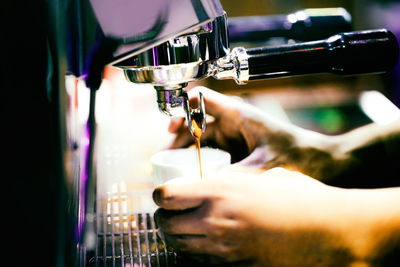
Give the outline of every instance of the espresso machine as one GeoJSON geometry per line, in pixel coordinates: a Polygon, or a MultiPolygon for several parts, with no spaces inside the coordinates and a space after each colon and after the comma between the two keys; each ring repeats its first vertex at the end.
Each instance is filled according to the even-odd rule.
{"type": "Polygon", "coordinates": [[[397,63],[399,50],[397,40],[391,32],[385,29],[359,31],[351,32],[351,16],[343,9],[328,9],[327,13],[305,10],[286,15],[266,18],[233,20],[231,24],[219,0],[150,0],[146,1],[126,0],[111,1],[93,0],[51,0],[41,6],[46,19],[45,32],[46,85],[48,98],[54,103],[51,110],[55,121],[49,126],[56,128],[52,152],[56,170],[51,173],[56,190],[53,196],[56,212],[49,244],[53,247],[52,266],[179,266],[179,257],[159,236],[151,214],[138,214],[133,211],[118,214],[119,223],[99,211],[94,149],[96,141],[96,122],[95,118],[96,94],[102,83],[105,67],[122,69],[127,80],[135,84],[151,84],[156,92],[157,100],[154,104],[163,114],[187,118],[188,129],[192,132],[191,119],[193,115],[203,116],[202,131],[206,129],[204,104],[194,109],[190,107],[186,87],[188,83],[212,77],[216,79],[232,79],[243,85],[255,80],[321,73],[348,75],[390,71],[397,63]],[[76,121],[76,114],[82,103],[70,97],[75,94],[79,84],[83,84],[89,91],[87,120],[81,127],[76,121]],[[241,47],[230,47],[230,38],[236,42],[251,40],[266,44],[266,40],[275,37],[282,37],[293,42],[249,48],[241,47]],[[261,21],[262,27],[254,27],[261,21]]]}

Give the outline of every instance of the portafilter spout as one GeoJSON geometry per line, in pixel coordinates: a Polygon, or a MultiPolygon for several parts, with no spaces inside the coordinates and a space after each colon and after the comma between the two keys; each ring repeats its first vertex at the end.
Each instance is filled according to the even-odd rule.
{"type": "Polygon", "coordinates": [[[187,84],[180,84],[173,87],[169,86],[164,87],[162,86],[154,86],[157,91],[157,101],[159,110],[164,114],[173,117],[182,117],[186,118],[190,132],[194,135],[194,127],[192,123],[193,118],[202,118],[201,121],[196,121],[199,125],[203,133],[205,130],[206,122],[205,113],[206,115],[203,96],[201,92],[199,92],[199,106],[196,108],[191,108],[188,95],[184,88],[187,84]]]}

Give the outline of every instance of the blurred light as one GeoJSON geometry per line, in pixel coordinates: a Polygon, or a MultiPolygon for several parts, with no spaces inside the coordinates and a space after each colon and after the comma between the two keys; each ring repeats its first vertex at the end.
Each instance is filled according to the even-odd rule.
{"type": "Polygon", "coordinates": [[[310,16],[340,16],[344,17],[345,20],[350,22],[352,19],[352,18],[350,14],[346,9],[342,8],[338,7],[340,8],[313,8],[305,9],[305,12],[310,16]]]}
{"type": "Polygon", "coordinates": [[[370,91],[366,92],[363,92],[360,97],[360,104],[363,111],[370,119],[376,123],[381,124],[388,124],[400,118],[400,110],[388,99],[381,93],[377,91],[370,91]]]}
{"type": "Polygon", "coordinates": [[[343,114],[338,110],[333,108],[327,108],[317,113],[317,119],[319,123],[322,130],[327,133],[337,133],[343,129],[345,123],[343,114]]]}
{"type": "Polygon", "coordinates": [[[296,16],[294,15],[296,14],[290,14],[287,16],[287,20],[291,23],[295,23],[297,20],[296,16]]]}
{"type": "Polygon", "coordinates": [[[303,11],[298,11],[295,13],[297,20],[303,21],[307,19],[308,19],[308,15],[303,11]]]}

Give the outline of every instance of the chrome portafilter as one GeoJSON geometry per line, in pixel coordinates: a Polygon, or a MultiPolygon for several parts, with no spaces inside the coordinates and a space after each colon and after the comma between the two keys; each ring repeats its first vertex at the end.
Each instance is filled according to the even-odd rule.
{"type": "Polygon", "coordinates": [[[198,96],[199,102],[198,108],[191,108],[190,105],[189,98],[187,93],[182,85],[177,85],[175,88],[167,87],[154,86],[157,91],[157,101],[159,110],[163,113],[171,117],[182,117],[186,118],[189,129],[193,136],[195,129],[193,124],[193,120],[197,121],[196,122],[203,132],[205,131],[206,123],[206,115],[203,95],[200,91],[198,96]]]}
{"type": "Polygon", "coordinates": [[[192,134],[194,129],[192,121],[195,117],[197,125],[204,132],[206,123],[204,101],[201,92],[199,94],[199,106],[192,109],[189,104],[189,99],[185,88],[189,82],[203,79],[209,76],[212,71],[211,67],[213,62],[228,55],[229,49],[227,30],[226,14],[218,17],[214,20],[197,28],[190,32],[171,39],[140,54],[121,62],[114,66],[122,69],[127,80],[133,83],[149,84],[153,85],[157,92],[157,99],[159,110],[164,114],[174,117],[183,117],[187,119],[189,129],[192,134]]]}

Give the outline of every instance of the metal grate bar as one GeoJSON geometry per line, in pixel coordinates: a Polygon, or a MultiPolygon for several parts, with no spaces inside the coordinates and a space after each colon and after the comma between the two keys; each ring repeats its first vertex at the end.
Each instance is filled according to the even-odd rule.
{"type": "Polygon", "coordinates": [[[113,195],[114,194],[110,193],[110,216],[111,230],[110,228],[111,234],[111,242],[112,260],[112,266],[114,267],[116,266],[116,262],[115,245],[115,239],[114,226],[115,228],[114,221],[115,216],[114,211],[114,204],[113,195]]]}
{"type": "Polygon", "coordinates": [[[125,267],[176,266],[176,255],[165,243],[158,234],[152,213],[131,211],[129,203],[136,197],[133,193],[129,194],[118,189],[116,193],[107,193],[105,198],[98,200],[98,213],[96,214],[97,236],[97,243],[95,259],[90,259],[96,266],[109,267],[125,267]]]}
{"type": "MultiPolygon", "coordinates": [[[[100,230],[100,218],[99,220],[100,213],[96,213],[96,230],[97,232],[99,228],[100,230]]],[[[99,266],[98,259],[98,257],[96,257],[95,260],[95,265],[98,266],[99,266]]],[[[97,250],[99,250],[98,246],[96,246],[95,251],[96,255],[98,255],[99,251],[97,250]]]]}
{"type": "Polygon", "coordinates": [[[132,240],[131,221],[131,212],[127,211],[127,215],[128,228],[127,226],[128,232],[128,242],[129,250],[130,260],[130,264],[132,267],[134,266],[133,261],[133,255],[132,244],[132,240]]]}
{"type": "MultiPolygon", "coordinates": [[[[107,238],[106,234],[107,224],[107,213],[105,212],[103,212],[103,255],[106,256],[107,254],[107,238]]],[[[106,262],[103,258],[103,266],[106,267],[106,262]]],[[[97,256],[96,258],[98,258],[97,256]]]]}
{"type": "Polygon", "coordinates": [[[119,217],[119,221],[120,239],[120,243],[121,259],[121,267],[125,267],[124,254],[124,244],[123,225],[124,227],[122,212],[123,205],[122,204],[121,193],[119,188],[118,190],[119,192],[118,197],[118,201],[119,209],[118,207],[119,217]]]}
{"type": "Polygon", "coordinates": [[[137,218],[140,216],[135,216],[136,224],[136,230],[137,242],[138,248],[139,262],[139,266],[143,266],[142,257],[141,245],[139,229],[140,227],[139,219],[137,218]]]}
{"type": "MultiPolygon", "coordinates": [[[[157,266],[160,266],[159,249],[158,247],[159,245],[157,241],[157,235],[155,229],[156,229],[154,220],[153,216],[150,216],[150,219],[151,227],[153,230],[153,238],[155,245],[155,249],[157,264],[157,266]]],[[[168,267],[168,261],[166,261],[166,266],[168,267]]],[[[167,260],[167,254],[166,252],[165,257],[167,260]]]]}
{"type": "Polygon", "coordinates": [[[150,249],[149,238],[147,232],[148,234],[147,224],[148,226],[148,218],[151,218],[145,214],[142,213],[142,214],[141,218],[142,216],[144,230],[146,234],[145,235],[145,242],[147,251],[147,255],[149,266],[151,266],[151,260],[150,256],[151,254],[150,249]]]}

